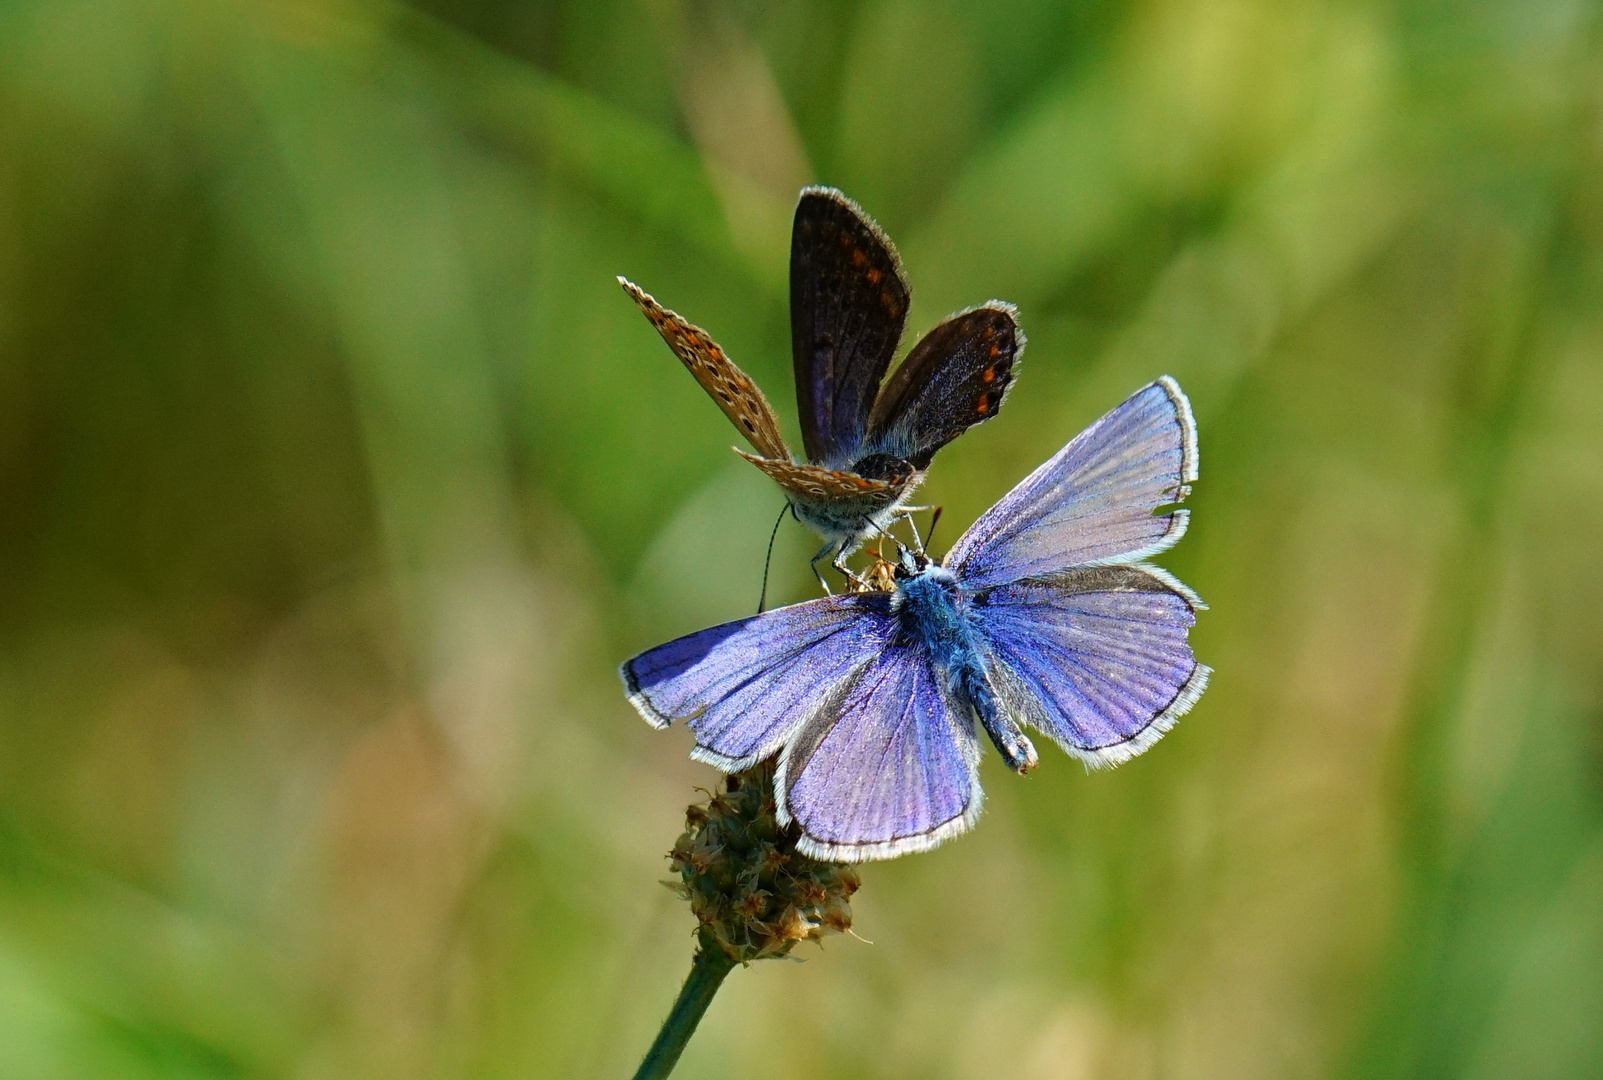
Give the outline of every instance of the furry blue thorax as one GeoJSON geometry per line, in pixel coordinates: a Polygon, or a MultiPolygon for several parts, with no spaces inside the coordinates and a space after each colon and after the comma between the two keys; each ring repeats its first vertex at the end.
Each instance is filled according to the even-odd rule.
{"type": "Polygon", "coordinates": [[[965,707],[960,714],[976,716],[1011,770],[1022,773],[1034,768],[1038,759],[1032,744],[1002,706],[988,676],[987,649],[969,611],[976,598],[963,588],[954,574],[939,565],[927,563],[920,569],[905,563],[890,604],[909,640],[924,652],[941,675],[947,691],[965,707]]]}

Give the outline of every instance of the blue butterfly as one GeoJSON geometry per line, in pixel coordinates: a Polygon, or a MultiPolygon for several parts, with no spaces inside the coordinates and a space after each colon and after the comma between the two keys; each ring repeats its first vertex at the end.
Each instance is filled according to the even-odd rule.
{"type": "Polygon", "coordinates": [[[775,793],[779,819],[801,827],[800,850],[825,861],[861,861],[926,850],[971,827],[981,810],[976,719],[1011,768],[1023,774],[1038,762],[1023,726],[1031,726],[1092,767],[1113,767],[1148,749],[1194,704],[1205,688],[1210,670],[1197,662],[1186,638],[1202,603],[1185,585],[1143,560],[1174,545],[1185,531],[1189,511],[1168,505],[1184,500],[1197,476],[1197,442],[1190,405],[1177,384],[1166,376],[1145,387],[1076,437],[976,521],[937,565],[913,550],[902,552],[893,591],[862,591],[804,602],[688,635],[626,661],[620,672],[631,701],[647,721],[658,728],[683,719],[697,740],[692,757],[733,773],[779,753],[775,793]]]}

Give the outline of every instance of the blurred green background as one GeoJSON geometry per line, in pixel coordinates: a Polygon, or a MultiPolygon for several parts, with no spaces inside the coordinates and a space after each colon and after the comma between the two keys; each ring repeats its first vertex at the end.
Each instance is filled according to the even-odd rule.
{"type": "MultiPolygon", "coordinates": [[[[911,331],[994,295],[1017,303],[1031,343],[1007,409],[942,453],[926,490],[955,532],[1088,422],[1159,373],[1176,375],[1196,404],[1203,456],[1190,536],[1163,561],[1211,603],[1193,637],[1217,677],[1197,709],[1146,757],[1093,776],[1053,750],[1026,781],[986,761],[987,812],[976,832],[929,854],[866,867],[854,939],[733,974],[681,1066],[685,1078],[1600,1077],[1603,1063],[1603,60],[1597,6],[1575,0],[774,1],[7,0],[0,16],[0,1077],[618,1077],[636,1064],[688,967],[690,917],[659,881],[685,805],[715,774],[688,761],[685,732],[653,733],[625,705],[612,671],[631,652],[753,607],[776,490],[727,450],[735,434],[612,281],[625,273],[716,336],[794,423],[784,285],[790,208],[803,183],[839,184],[897,238],[915,294],[911,331]]],[[[776,564],[780,592],[806,597],[809,536],[787,525],[776,564]]]]}

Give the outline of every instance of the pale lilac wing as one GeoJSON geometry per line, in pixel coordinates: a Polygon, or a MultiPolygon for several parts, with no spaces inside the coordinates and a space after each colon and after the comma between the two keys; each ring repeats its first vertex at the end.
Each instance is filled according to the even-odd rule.
{"type": "Polygon", "coordinates": [[[979,752],[971,719],[945,692],[922,651],[906,643],[891,642],[870,664],[836,687],[787,748],[775,776],[781,821],[795,821],[804,832],[798,848],[816,858],[840,862],[882,859],[928,849],[971,827],[982,805],[977,769],[979,752]]]}
{"type": "Polygon", "coordinates": [[[1053,738],[1069,753],[1095,766],[1116,766],[1152,746],[1192,705],[1205,689],[1210,669],[1196,661],[1187,637],[1201,603],[1187,588],[1158,568],[1142,565],[1114,565],[1075,569],[1056,576],[1012,582],[978,595],[972,608],[991,655],[991,681],[1011,714],[1053,738]]]}
{"type": "Polygon", "coordinates": [[[729,772],[746,768],[777,752],[834,688],[877,655],[896,630],[885,594],[856,594],[835,596],[793,605],[694,633],[640,654],[622,665],[619,671],[631,701],[646,721],[659,728],[683,719],[698,743],[691,756],[729,772]]]}
{"type": "Polygon", "coordinates": [[[1111,561],[1132,562],[1171,547],[1184,532],[1188,513],[1181,508],[1158,514],[1157,508],[1184,500],[1197,476],[1197,448],[1195,427],[1188,401],[1174,380],[1164,377],[1142,389],[1086,429],[988,511],[959,540],[943,561],[973,590],[1028,576],[1052,573],[1074,566],[1111,561]]]}

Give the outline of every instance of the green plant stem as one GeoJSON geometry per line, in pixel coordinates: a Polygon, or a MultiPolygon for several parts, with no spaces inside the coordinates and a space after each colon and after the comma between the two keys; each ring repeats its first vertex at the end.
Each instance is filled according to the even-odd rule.
{"type": "Polygon", "coordinates": [[[717,946],[709,948],[704,942],[698,948],[689,974],[662,1028],[635,1075],[634,1080],[660,1080],[669,1076],[723,981],[735,963],[717,946]]]}

